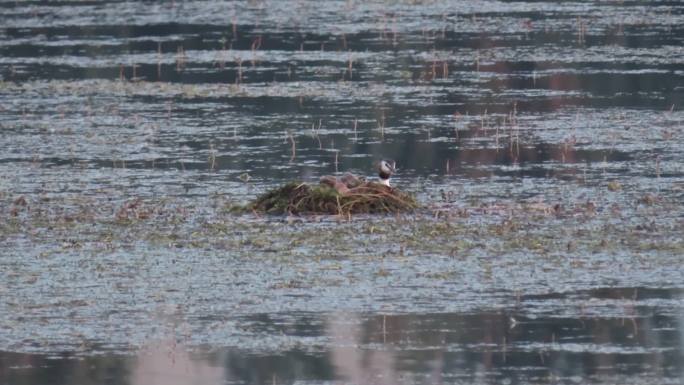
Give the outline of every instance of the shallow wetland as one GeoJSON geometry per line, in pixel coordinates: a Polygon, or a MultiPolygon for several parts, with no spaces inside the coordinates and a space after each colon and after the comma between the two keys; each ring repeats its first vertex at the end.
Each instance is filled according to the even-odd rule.
{"type": "Polygon", "coordinates": [[[684,5],[677,1],[295,1],[72,2],[0,1],[0,384],[654,384],[682,384],[684,371],[684,5]],[[412,212],[389,215],[266,215],[243,210],[257,196],[292,181],[316,183],[321,175],[373,175],[373,163],[381,158],[396,159],[397,173],[391,183],[415,196],[421,207],[412,212]]]}

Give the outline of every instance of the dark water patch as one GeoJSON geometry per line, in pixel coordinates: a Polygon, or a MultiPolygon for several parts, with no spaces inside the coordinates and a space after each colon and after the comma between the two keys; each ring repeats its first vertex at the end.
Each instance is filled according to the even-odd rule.
{"type": "Polygon", "coordinates": [[[24,45],[15,43],[2,46],[6,56],[34,56],[38,48],[43,55],[62,55],[71,52],[82,55],[146,52],[150,51],[175,52],[181,47],[186,50],[235,50],[330,51],[358,51],[381,52],[422,51],[433,49],[448,51],[462,49],[483,50],[495,48],[514,48],[545,45],[566,46],[575,49],[618,45],[628,49],[650,48],[660,45],[664,46],[681,44],[682,29],[676,27],[665,34],[658,30],[622,31],[613,35],[588,35],[584,44],[578,44],[576,31],[558,32],[553,31],[500,34],[495,31],[472,33],[448,30],[443,33],[427,35],[418,31],[402,34],[400,44],[393,35],[386,36],[387,31],[327,34],[315,34],[305,31],[297,32],[285,27],[285,31],[262,31],[258,26],[241,24],[236,26],[234,35],[231,24],[221,25],[171,23],[167,24],[157,24],[113,26],[91,25],[75,27],[6,28],[3,33],[18,42],[27,41],[24,45]],[[80,44],[79,40],[88,40],[88,44],[80,44]],[[67,36],[74,40],[62,40],[67,36]]]}
{"type": "Polygon", "coordinates": [[[591,317],[569,318],[527,317],[507,312],[485,312],[477,314],[458,314],[448,313],[409,315],[336,313],[326,314],[282,315],[281,321],[269,315],[256,316],[240,321],[258,344],[292,339],[293,346],[287,343],[281,349],[251,353],[248,346],[218,349],[192,348],[171,340],[151,343],[130,355],[106,355],[83,358],[69,353],[53,355],[2,353],[3,371],[12,383],[30,382],[36,384],[76,381],[86,384],[102,381],[119,384],[136,384],[143,380],[158,381],[173,373],[186,379],[206,383],[244,383],[269,384],[273,382],[341,383],[346,381],[365,382],[374,380],[391,381],[398,379],[408,383],[458,383],[477,379],[513,383],[545,383],[550,376],[562,382],[609,383],[617,379],[630,383],[656,377],[663,383],[676,383],[684,368],[681,364],[682,338],[673,328],[682,320],[676,317],[653,314],[652,309],[641,309],[629,319],[591,317]],[[310,327],[311,321],[318,325],[314,331],[310,327]]]}
{"type": "MultiPolygon", "coordinates": [[[[15,38],[35,37],[40,36],[52,40],[60,40],[66,36],[74,38],[93,38],[97,37],[108,38],[154,38],[167,37],[171,35],[186,36],[207,35],[212,36],[227,32],[229,30],[224,26],[202,24],[156,23],[157,24],[135,25],[105,25],[101,24],[77,26],[54,26],[23,28],[5,28],[4,33],[10,37],[15,38]]],[[[156,45],[148,48],[156,49],[156,45]]],[[[240,30],[242,34],[246,30],[240,30]]],[[[198,38],[197,43],[202,42],[198,38]]]]}
{"type": "MultiPolygon", "coordinates": [[[[426,143],[417,138],[409,137],[383,144],[360,145],[342,136],[333,139],[342,155],[337,155],[337,165],[335,165],[335,152],[327,149],[317,149],[317,139],[308,137],[299,140],[301,146],[306,147],[298,153],[316,162],[305,163],[308,169],[319,175],[337,170],[349,170],[363,173],[374,160],[371,155],[351,157],[345,154],[364,153],[381,153],[390,158],[402,158],[400,172],[411,174],[435,174],[473,176],[478,175],[477,169],[482,169],[483,175],[547,178],[557,172],[561,175],[568,171],[556,170],[549,164],[589,166],[611,162],[611,173],[630,174],[629,165],[639,154],[622,152],[608,149],[602,150],[587,149],[542,143],[532,146],[513,142],[497,148],[471,148],[460,145],[458,140],[438,143],[426,143]],[[429,152],[429,156],[407,158],[400,155],[410,148],[420,151],[429,152]],[[617,166],[619,162],[625,163],[624,167],[617,166]],[[506,166],[516,166],[515,170],[506,166]]],[[[30,156],[22,158],[7,157],[0,159],[0,163],[14,163],[23,162],[49,168],[75,165],[92,169],[103,169],[114,168],[136,170],[143,169],[174,170],[219,171],[224,175],[227,170],[249,172],[262,177],[280,178],[286,176],[297,178],[300,171],[284,169],[280,166],[288,165],[289,157],[276,151],[266,151],[260,159],[244,159],[237,153],[223,156],[222,152],[232,148],[232,140],[224,142],[208,138],[206,142],[195,141],[183,143],[188,148],[179,154],[142,152],[134,157],[122,158],[114,157],[106,159],[71,157],[38,157],[30,156]],[[211,145],[219,154],[211,155],[211,145]]],[[[260,147],[267,149],[272,148],[271,141],[242,140],[242,146],[258,153],[260,147]]],[[[667,175],[663,173],[660,177],[671,177],[679,174],[667,175]]],[[[579,178],[581,170],[576,168],[575,172],[579,178]]]]}

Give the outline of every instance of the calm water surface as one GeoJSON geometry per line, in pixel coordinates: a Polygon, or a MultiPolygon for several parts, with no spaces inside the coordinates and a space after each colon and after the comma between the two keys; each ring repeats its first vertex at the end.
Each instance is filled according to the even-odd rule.
{"type": "Polygon", "coordinates": [[[0,384],[439,384],[614,384],[681,384],[684,379],[684,112],[684,5],[678,1],[390,1],[299,1],[70,2],[0,1],[0,384]],[[229,213],[231,207],[292,179],[314,182],[322,175],[348,171],[371,176],[374,160],[395,158],[399,169],[396,185],[415,194],[427,208],[407,216],[367,218],[267,218],[229,213]]]}

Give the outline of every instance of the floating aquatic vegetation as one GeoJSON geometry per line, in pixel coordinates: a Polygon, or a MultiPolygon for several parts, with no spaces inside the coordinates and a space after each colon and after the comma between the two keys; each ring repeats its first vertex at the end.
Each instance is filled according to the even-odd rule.
{"type": "Polygon", "coordinates": [[[257,212],[272,214],[323,214],[338,215],[394,213],[412,211],[420,206],[413,196],[397,189],[388,187],[379,183],[367,182],[343,193],[332,187],[325,184],[314,186],[304,183],[292,182],[263,194],[251,203],[248,207],[257,212]]]}

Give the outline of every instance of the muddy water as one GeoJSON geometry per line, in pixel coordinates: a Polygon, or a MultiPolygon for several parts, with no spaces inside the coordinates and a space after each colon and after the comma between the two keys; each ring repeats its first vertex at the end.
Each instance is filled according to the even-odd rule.
{"type": "Polygon", "coordinates": [[[154,3],[148,2],[0,2],[0,384],[292,383],[680,383],[684,377],[684,268],[684,138],[684,7],[678,2],[470,2],[282,1],[154,3]],[[417,213],[393,217],[327,218],[260,217],[233,213],[230,208],[288,180],[316,181],[320,175],[349,171],[372,176],[372,162],[383,157],[397,159],[396,186],[414,193],[426,207],[417,213]]]}

